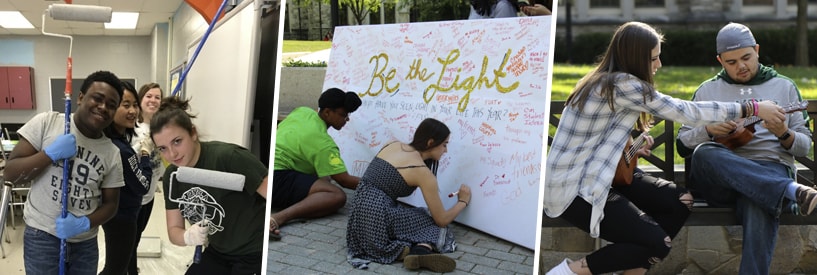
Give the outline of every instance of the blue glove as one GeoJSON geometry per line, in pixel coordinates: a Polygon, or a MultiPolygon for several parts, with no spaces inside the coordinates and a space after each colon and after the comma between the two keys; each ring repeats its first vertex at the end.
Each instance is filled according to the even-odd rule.
{"type": "Polygon", "coordinates": [[[55,141],[45,148],[45,154],[54,161],[55,161],[72,157],[76,155],[77,148],[76,143],[76,139],[74,135],[69,133],[60,136],[55,139],[55,141]]]}
{"type": "Polygon", "coordinates": [[[90,229],[90,220],[85,216],[77,217],[72,214],[73,213],[69,213],[65,218],[59,217],[56,220],[56,230],[57,236],[61,239],[67,239],[90,229]]]}

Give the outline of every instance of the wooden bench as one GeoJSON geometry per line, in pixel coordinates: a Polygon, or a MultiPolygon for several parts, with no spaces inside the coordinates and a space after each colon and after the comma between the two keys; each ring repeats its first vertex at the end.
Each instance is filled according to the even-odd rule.
{"type": "MultiPolygon", "coordinates": [[[[655,140],[652,150],[653,154],[645,158],[655,169],[644,169],[652,174],[683,185],[690,182],[684,171],[677,171],[674,159],[676,155],[675,144],[674,121],[663,121],[656,118],[656,123],[651,132],[655,140]],[[664,160],[655,155],[656,152],[664,152],[664,160]]],[[[690,226],[713,226],[740,225],[736,218],[734,208],[709,207],[703,199],[697,196],[695,206],[685,225],[690,226]]],[[[817,181],[817,163],[813,154],[796,158],[798,165],[797,181],[802,184],[814,186],[817,181]]],[[[780,218],[780,225],[817,225],[817,213],[806,217],[784,212],[780,218]]],[[[552,129],[558,127],[560,116],[564,108],[565,101],[552,101],[550,106],[549,123],[552,129]]],[[[543,213],[543,227],[573,227],[562,219],[549,217],[543,213]]],[[[809,100],[808,114],[811,119],[807,126],[815,133],[815,120],[817,120],[817,100],[809,100]]],[[[812,149],[817,141],[817,135],[812,135],[812,149]]],[[[689,169],[689,163],[684,163],[685,170],[689,169]]],[[[549,137],[548,146],[552,141],[552,137],[549,137]]]]}

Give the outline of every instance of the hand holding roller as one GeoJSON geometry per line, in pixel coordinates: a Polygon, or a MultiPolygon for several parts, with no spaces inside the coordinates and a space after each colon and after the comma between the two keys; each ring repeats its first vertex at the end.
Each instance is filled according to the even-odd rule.
{"type": "MultiPolygon", "coordinates": [[[[246,177],[240,174],[188,167],[178,167],[177,170],[171,173],[169,185],[168,196],[172,196],[174,181],[240,192],[243,190],[246,177]]],[[[196,245],[194,257],[194,263],[199,263],[202,251],[202,244],[206,242],[207,237],[208,223],[204,213],[201,213],[202,220],[196,223],[186,230],[184,234],[185,245],[196,245]]],[[[187,202],[169,197],[169,200],[177,203],[198,206],[203,210],[206,208],[197,203],[187,202]]]]}
{"type": "Polygon", "coordinates": [[[209,231],[208,220],[204,219],[192,225],[185,231],[184,236],[184,241],[186,245],[191,246],[195,245],[198,246],[204,245],[207,241],[208,231],[209,231]]]}

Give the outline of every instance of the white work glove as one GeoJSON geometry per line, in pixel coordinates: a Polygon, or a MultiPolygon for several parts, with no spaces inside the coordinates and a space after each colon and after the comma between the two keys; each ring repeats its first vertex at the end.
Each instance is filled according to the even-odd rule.
{"type": "Polygon", "coordinates": [[[144,137],[140,142],[140,154],[146,155],[150,155],[153,151],[155,146],[151,138],[149,137],[144,137]]]}
{"type": "Polygon", "coordinates": [[[209,227],[208,225],[209,221],[207,220],[203,220],[194,224],[187,229],[184,234],[184,241],[186,245],[191,246],[199,245],[203,245],[207,242],[209,227]]]}

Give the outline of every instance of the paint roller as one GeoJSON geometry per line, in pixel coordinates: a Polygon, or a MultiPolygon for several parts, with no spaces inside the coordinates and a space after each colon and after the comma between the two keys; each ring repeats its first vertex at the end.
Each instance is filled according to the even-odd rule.
{"type": "MultiPolygon", "coordinates": [[[[243,191],[246,176],[239,174],[203,169],[199,168],[183,167],[178,167],[177,171],[171,172],[168,193],[168,199],[175,203],[190,205],[201,210],[200,216],[202,220],[206,218],[206,205],[201,203],[185,201],[180,198],[172,198],[174,181],[234,191],[240,192],[243,191]]],[[[199,263],[201,258],[202,248],[201,244],[195,247],[194,263],[199,263]]]]}
{"type": "Polygon", "coordinates": [[[192,67],[195,62],[200,51],[207,40],[213,28],[218,21],[228,2],[228,0],[223,0],[209,25],[204,34],[189,62],[182,72],[178,81],[176,85],[172,91],[171,96],[175,96],[179,92],[186,77],[189,71],[192,67]]]}
{"type": "MultiPolygon", "coordinates": [[[[96,22],[110,22],[112,15],[112,8],[108,7],[84,5],[74,5],[67,1],[70,4],[51,4],[45,11],[42,16],[42,24],[41,31],[43,35],[67,38],[69,39],[69,48],[67,60],[65,100],[65,134],[70,134],[70,128],[71,98],[72,90],[72,53],[73,37],[68,35],[45,32],[45,19],[47,15],[57,20],[96,22]]],[[[69,168],[69,159],[63,159],[63,175],[61,193],[61,218],[67,217],[67,211],[69,168]]],[[[60,264],[59,275],[65,274],[66,261],[66,239],[61,239],[60,244],[60,264]]]]}

